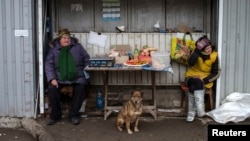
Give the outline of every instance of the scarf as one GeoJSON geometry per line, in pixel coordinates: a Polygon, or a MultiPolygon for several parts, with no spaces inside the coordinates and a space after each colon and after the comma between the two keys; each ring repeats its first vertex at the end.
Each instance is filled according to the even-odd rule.
{"type": "Polygon", "coordinates": [[[75,80],[77,75],[76,66],[75,62],[72,55],[69,50],[70,50],[70,47],[68,46],[66,47],[62,47],[60,52],[59,59],[59,64],[60,80],[64,81],[66,80],[73,81],[75,80]]]}
{"type": "Polygon", "coordinates": [[[201,53],[201,59],[202,57],[203,61],[210,60],[210,55],[206,54],[208,53],[202,52],[201,53]]]}

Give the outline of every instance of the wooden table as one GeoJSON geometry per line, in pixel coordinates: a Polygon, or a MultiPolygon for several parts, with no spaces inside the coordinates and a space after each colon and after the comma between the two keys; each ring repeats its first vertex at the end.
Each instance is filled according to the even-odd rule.
{"type": "MultiPolygon", "coordinates": [[[[108,81],[109,76],[109,72],[116,71],[147,71],[140,67],[120,67],[114,68],[116,67],[87,67],[84,69],[88,72],[94,71],[98,71],[102,73],[103,77],[104,92],[105,98],[104,97],[105,102],[104,111],[104,120],[106,120],[109,115],[114,111],[117,110],[119,110],[123,107],[121,106],[109,106],[108,103],[108,93],[109,79],[108,81]]],[[[143,105],[143,111],[151,114],[154,118],[155,119],[157,119],[157,115],[156,98],[156,92],[155,75],[155,71],[150,71],[151,73],[152,94],[152,97],[151,102],[154,104],[147,105],[143,105]]]]}

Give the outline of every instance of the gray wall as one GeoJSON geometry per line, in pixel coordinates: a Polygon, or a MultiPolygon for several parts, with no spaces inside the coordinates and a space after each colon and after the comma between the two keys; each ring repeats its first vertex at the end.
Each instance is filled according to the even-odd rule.
{"type": "Polygon", "coordinates": [[[206,32],[210,29],[208,24],[210,20],[210,0],[144,0],[120,0],[120,9],[121,19],[116,21],[107,21],[103,20],[102,15],[103,8],[102,5],[102,0],[91,0],[93,1],[85,0],[55,0],[54,3],[56,9],[53,20],[56,25],[54,25],[55,31],[56,33],[58,28],[69,28],[73,32],[89,32],[90,30],[100,32],[116,32],[115,27],[121,25],[126,26],[126,32],[154,32],[153,26],[159,19],[161,29],[169,28],[174,29],[181,23],[185,23],[188,27],[193,28],[193,27],[197,30],[201,30],[206,32]]]}
{"type": "Polygon", "coordinates": [[[34,115],[34,99],[35,91],[34,91],[36,83],[34,81],[34,57],[33,32],[34,28],[32,24],[32,0],[1,0],[0,3],[0,55],[0,91],[1,89],[0,98],[0,116],[23,117],[29,117],[34,115]],[[14,33],[19,30],[23,30],[19,35],[14,33]]]}
{"type": "Polygon", "coordinates": [[[221,50],[221,63],[222,69],[220,85],[220,99],[223,100],[229,93],[235,92],[250,93],[250,86],[249,88],[250,80],[250,48],[248,44],[250,41],[250,0],[237,0],[239,1],[231,0],[223,0],[223,9],[222,30],[222,34],[220,38],[222,43],[221,50]]]}

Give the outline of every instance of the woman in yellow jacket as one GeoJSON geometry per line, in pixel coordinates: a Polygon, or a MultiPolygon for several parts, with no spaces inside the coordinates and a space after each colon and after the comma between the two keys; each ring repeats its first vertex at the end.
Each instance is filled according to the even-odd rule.
{"type": "Polygon", "coordinates": [[[212,45],[210,40],[206,37],[208,36],[203,36],[196,41],[196,47],[195,49],[190,56],[188,62],[190,66],[186,73],[185,74],[185,82],[188,87],[189,87],[188,98],[188,111],[187,118],[186,120],[191,123],[194,119],[197,112],[197,117],[201,117],[205,116],[204,106],[204,102],[205,86],[206,88],[210,88],[213,86],[213,82],[218,78],[220,74],[220,70],[218,54],[214,49],[212,45]]]}

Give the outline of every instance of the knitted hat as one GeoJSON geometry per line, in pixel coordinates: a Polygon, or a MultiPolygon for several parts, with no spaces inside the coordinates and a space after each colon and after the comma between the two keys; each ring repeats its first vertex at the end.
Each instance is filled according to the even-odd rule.
{"type": "Polygon", "coordinates": [[[63,35],[69,35],[70,37],[70,31],[69,33],[68,29],[64,28],[66,29],[63,29],[59,30],[58,34],[58,38],[60,38],[61,39],[63,35]]]}
{"type": "Polygon", "coordinates": [[[201,50],[204,50],[207,46],[211,45],[211,41],[206,37],[208,36],[204,36],[200,38],[196,41],[196,47],[201,50]]]}

